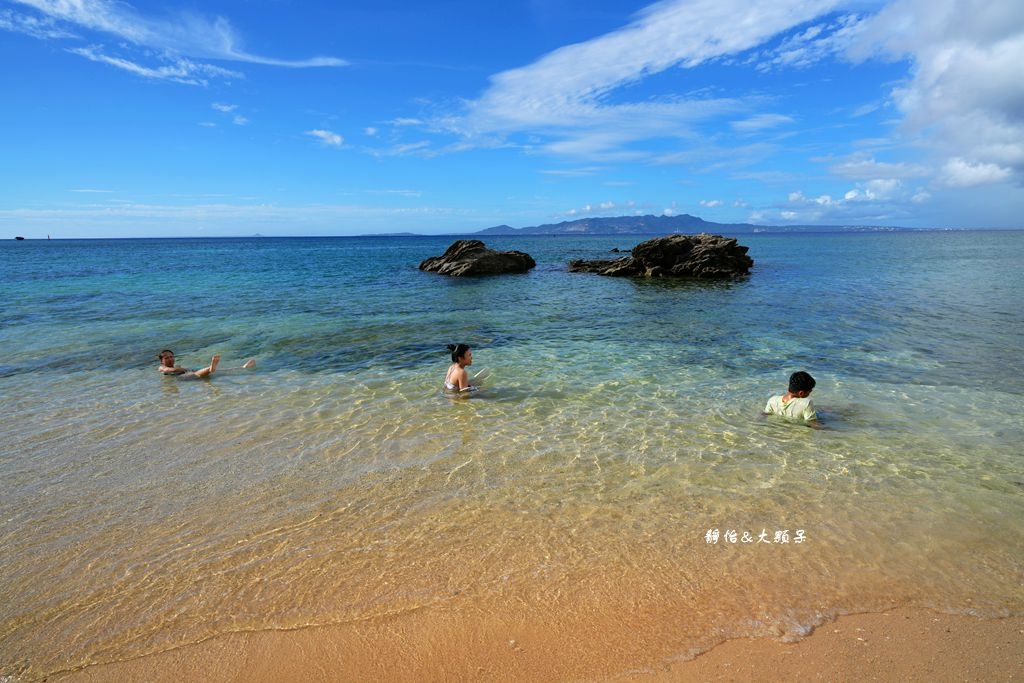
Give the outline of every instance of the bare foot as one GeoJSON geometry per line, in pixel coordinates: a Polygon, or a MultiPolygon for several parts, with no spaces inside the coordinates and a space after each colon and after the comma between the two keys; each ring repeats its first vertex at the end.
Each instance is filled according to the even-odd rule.
{"type": "Polygon", "coordinates": [[[245,369],[250,369],[256,366],[256,361],[253,359],[249,359],[243,364],[242,368],[245,369]]]}

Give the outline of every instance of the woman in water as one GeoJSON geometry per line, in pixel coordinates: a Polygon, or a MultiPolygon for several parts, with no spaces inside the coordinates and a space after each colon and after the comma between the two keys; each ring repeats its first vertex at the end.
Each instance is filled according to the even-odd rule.
{"type": "Polygon", "coordinates": [[[472,352],[469,346],[465,344],[451,344],[447,347],[451,354],[452,363],[447,372],[445,380],[445,391],[460,393],[474,391],[478,388],[470,383],[466,367],[472,364],[472,352]]]}
{"type": "MultiPolygon", "coordinates": [[[[217,369],[220,359],[219,355],[213,356],[210,365],[204,368],[193,371],[183,367],[176,366],[174,354],[171,350],[165,349],[158,354],[160,365],[157,371],[165,375],[175,375],[184,378],[204,378],[214,373],[217,369]]],[[[241,367],[247,369],[254,367],[256,363],[252,358],[241,367]]]]}

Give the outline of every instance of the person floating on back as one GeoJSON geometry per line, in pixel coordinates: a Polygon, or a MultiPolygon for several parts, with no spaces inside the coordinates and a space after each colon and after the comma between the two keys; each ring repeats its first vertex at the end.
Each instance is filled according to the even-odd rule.
{"type": "Polygon", "coordinates": [[[809,373],[802,371],[797,371],[790,376],[787,394],[774,396],[769,399],[764,409],[765,414],[776,414],[791,420],[806,422],[814,426],[820,426],[817,414],[809,397],[817,382],[809,373]]]}
{"type": "MultiPolygon", "coordinates": [[[[160,361],[158,372],[164,375],[174,375],[183,378],[206,378],[216,371],[220,361],[220,355],[214,355],[209,366],[198,370],[192,370],[176,365],[174,354],[171,350],[166,349],[157,354],[160,361]]],[[[241,367],[247,369],[253,368],[256,364],[255,360],[249,358],[241,367]]]]}

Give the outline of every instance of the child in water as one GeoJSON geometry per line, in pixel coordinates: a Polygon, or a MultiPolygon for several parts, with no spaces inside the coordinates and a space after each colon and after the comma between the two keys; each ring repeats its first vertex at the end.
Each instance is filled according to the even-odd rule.
{"type": "Polygon", "coordinates": [[[809,396],[817,383],[809,373],[802,371],[797,371],[790,376],[787,394],[774,396],[769,399],[763,413],[770,414],[776,414],[792,420],[804,421],[812,426],[820,426],[816,412],[809,396]]]}
{"type": "Polygon", "coordinates": [[[449,344],[447,348],[451,353],[452,363],[447,372],[444,383],[445,391],[458,393],[475,391],[479,388],[471,384],[466,367],[472,364],[472,352],[469,346],[465,344],[449,344]]]}

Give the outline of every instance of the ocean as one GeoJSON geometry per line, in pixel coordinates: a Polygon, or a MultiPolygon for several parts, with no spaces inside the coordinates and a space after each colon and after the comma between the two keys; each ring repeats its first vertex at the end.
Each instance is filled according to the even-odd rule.
{"type": "Polygon", "coordinates": [[[567,273],[569,259],[610,257],[646,237],[487,237],[488,247],[527,251],[538,263],[529,274],[455,280],[417,270],[420,260],[442,253],[455,237],[386,237],[10,241],[0,244],[0,414],[0,680],[30,680],[197,643],[227,633],[378,622],[437,612],[471,621],[483,615],[547,625],[563,648],[616,648],[642,632],[642,646],[629,653],[632,670],[693,656],[730,637],[759,636],[797,640],[836,615],[911,606],[991,618],[1024,613],[1024,231],[899,231],[741,235],[755,264],[749,277],[722,283],[644,281],[567,273]],[[819,431],[759,414],[794,370],[808,370],[818,381],[812,397],[825,427],[819,431]],[[450,342],[471,344],[475,370],[490,369],[486,388],[466,400],[442,393],[450,342]],[[221,369],[209,381],[181,381],[155,372],[164,347],[190,368],[222,355],[221,369]],[[234,369],[255,358],[255,370],[234,369]]]}

